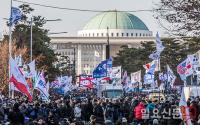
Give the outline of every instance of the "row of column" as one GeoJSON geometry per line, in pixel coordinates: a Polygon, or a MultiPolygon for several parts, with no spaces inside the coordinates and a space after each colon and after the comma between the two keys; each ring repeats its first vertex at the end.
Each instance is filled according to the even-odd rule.
{"type": "MultiPolygon", "coordinates": [[[[78,44],[77,51],[77,68],[76,66],[77,70],[77,75],[82,74],[82,67],[83,69],[82,64],[82,44],[78,44]]],[[[106,46],[104,43],[102,46],[101,52],[102,51],[101,53],[103,54],[99,56],[103,57],[102,58],[102,60],[105,60],[106,58],[106,46]]]]}

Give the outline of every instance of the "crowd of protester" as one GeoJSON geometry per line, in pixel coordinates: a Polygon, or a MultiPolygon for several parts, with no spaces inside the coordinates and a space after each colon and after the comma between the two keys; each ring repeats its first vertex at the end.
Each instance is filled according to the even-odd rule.
{"type": "MultiPolygon", "coordinates": [[[[127,96],[123,98],[117,99],[112,99],[98,98],[92,95],[85,98],[74,98],[67,96],[61,96],[55,95],[50,97],[50,101],[45,102],[35,98],[33,102],[28,102],[25,97],[15,96],[15,99],[9,99],[5,97],[1,97],[0,106],[0,124],[4,125],[69,125],[179,125],[184,124],[180,117],[179,107],[178,106],[180,97],[176,96],[172,98],[168,98],[163,102],[146,98],[145,95],[141,96],[127,96]]],[[[200,97],[188,99],[187,103],[189,107],[190,111],[190,116],[192,121],[194,125],[200,125],[200,97]]]]}

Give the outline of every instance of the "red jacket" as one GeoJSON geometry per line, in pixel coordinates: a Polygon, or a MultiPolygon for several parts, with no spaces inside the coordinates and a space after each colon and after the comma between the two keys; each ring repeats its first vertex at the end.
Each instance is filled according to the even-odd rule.
{"type": "Polygon", "coordinates": [[[190,113],[190,117],[192,121],[196,121],[195,120],[197,117],[197,110],[195,105],[191,105],[189,108],[190,113]]]}
{"type": "Polygon", "coordinates": [[[141,102],[135,107],[134,111],[134,115],[137,120],[141,120],[142,118],[142,110],[146,109],[145,108],[144,104],[141,102]]]}

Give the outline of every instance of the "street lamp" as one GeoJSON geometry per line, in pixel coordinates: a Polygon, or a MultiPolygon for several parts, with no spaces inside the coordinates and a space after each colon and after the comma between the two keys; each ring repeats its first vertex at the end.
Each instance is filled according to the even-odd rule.
{"type": "Polygon", "coordinates": [[[110,57],[110,48],[109,35],[109,27],[107,27],[107,39],[106,52],[106,59],[109,59],[110,57]]]}
{"type": "MultiPolygon", "coordinates": [[[[32,54],[33,56],[32,51],[32,27],[33,21],[33,17],[31,17],[30,25],[31,27],[31,34],[30,38],[31,36],[30,41],[30,59],[32,62],[32,54]]],[[[56,19],[52,20],[45,20],[45,22],[58,21],[63,21],[60,19],[56,19]]]]}

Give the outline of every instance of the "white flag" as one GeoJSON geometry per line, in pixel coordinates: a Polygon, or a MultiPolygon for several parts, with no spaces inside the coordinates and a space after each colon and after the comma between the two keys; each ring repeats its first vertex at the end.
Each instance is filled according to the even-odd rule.
{"type": "Polygon", "coordinates": [[[111,79],[112,79],[113,84],[121,84],[121,75],[122,77],[121,70],[121,66],[116,66],[118,67],[112,67],[111,79]]]}
{"type": "Polygon", "coordinates": [[[156,51],[161,53],[164,49],[165,48],[162,44],[162,40],[161,42],[158,32],[157,31],[156,38],[156,51]]]}
{"type": "Polygon", "coordinates": [[[32,62],[28,64],[28,65],[30,69],[30,74],[33,78],[36,74],[35,61],[35,60],[32,61],[32,62]]]}
{"type": "Polygon", "coordinates": [[[173,85],[176,79],[176,77],[173,72],[169,66],[168,64],[167,66],[167,79],[171,86],[173,87],[173,85]]]}
{"type": "Polygon", "coordinates": [[[141,82],[141,70],[138,71],[130,74],[131,76],[131,83],[140,82],[141,82]]]}
{"type": "MultiPolygon", "coordinates": [[[[198,56],[195,52],[195,54],[189,55],[187,57],[191,63],[192,65],[193,70],[196,71],[199,66],[200,68],[200,61],[198,56]]],[[[197,53],[198,53],[198,52],[197,51],[197,53]]]]}
{"type": "Polygon", "coordinates": [[[43,80],[45,79],[41,77],[44,75],[40,75],[36,82],[35,89],[36,89],[41,92],[40,93],[40,94],[43,100],[45,101],[49,100],[49,95],[47,86],[45,81],[43,80]]]}

